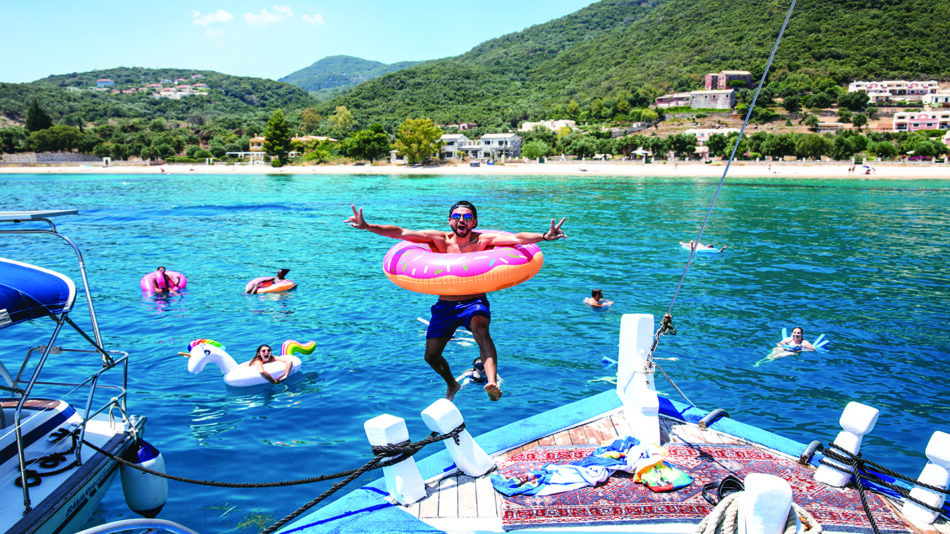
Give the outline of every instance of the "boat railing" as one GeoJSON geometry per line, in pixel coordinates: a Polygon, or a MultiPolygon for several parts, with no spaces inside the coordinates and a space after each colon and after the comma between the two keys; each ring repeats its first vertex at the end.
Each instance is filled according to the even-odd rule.
{"type": "MultiPolygon", "coordinates": [[[[128,353],[124,351],[106,350],[103,346],[81,251],[72,240],[58,232],[48,216],[78,213],[74,210],[36,212],[0,212],[0,222],[45,222],[50,229],[25,228],[19,229],[0,229],[0,234],[32,234],[51,235],[62,239],[68,243],[76,255],[90,317],[92,336],[70,319],[68,309],[50,316],[56,324],[46,344],[30,348],[14,379],[4,367],[3,377],[10,385],[1,389],[14,393],[17,404],[15,411],[12,431],[15,435],[25,509],[30,510],[29,486],[26,482],[28,465],[22,431],[27,421],[23,421],[24,407],[34,393],[34,388],[39,385],[48,389],[65,388],[65,391],[58,391],[58,398],[66,400],[81,394],[85,396],[82,407],[76,410],[81,414],[82,422],[78,429],[77,443],[81,444],[85,438],[86,424],[96,416],[119,409],[125,429],[135,429],[135,424],[127,413],[128,353]],[[65,352],[100,354],[102,361],[101,368],[89,373],[79,382],[68,382],[41,380],[40,376],[51,354],[61,354],[65,352]],[[65,348],[55,344],[65,324],[70,325],[92,348],[65,348]],[[99,380],[104,374],[117,368],[121,368],[121,383],[114,378],[108,382],[99,380]],[[25,376],[34,352],[40,352],[29,377],[25,376]],[[97,393],[110,392],[109,399],[97,405],[97,393]]],[[[75,447],[76,466],[82,464],[82,445],[75,447]]]]}
{"type": "Polygon", "coordinates": [[[95,346],[102,347],[101,337],[95,313],[82,253],[76,244],[68,237],[58,232],[54,224],[48,217],[56,215],[78,214],[78,210],[61,210],[59,211],[31,212],[0,212],[0,222],[11,222],[15,224],[20,224],[24,222],[39,222],[48,224],[49,229],[33,228],[0,229],[0,234],[39,234],[55,236],[65,241],[73,250],[77,257],[79,269],[89,312],[93,334],[95,339],[95,346]]]}

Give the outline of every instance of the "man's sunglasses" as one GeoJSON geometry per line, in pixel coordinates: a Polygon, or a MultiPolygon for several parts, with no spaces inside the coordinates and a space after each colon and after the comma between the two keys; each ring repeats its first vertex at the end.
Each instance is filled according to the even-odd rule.
{"type": "Polygon", "coordinates": [[[452,220],[457,220],[462,219],[466,221],[470,221],[474,218],[472,214],[466,214],[454,213],[450,216],[452,220]]]}

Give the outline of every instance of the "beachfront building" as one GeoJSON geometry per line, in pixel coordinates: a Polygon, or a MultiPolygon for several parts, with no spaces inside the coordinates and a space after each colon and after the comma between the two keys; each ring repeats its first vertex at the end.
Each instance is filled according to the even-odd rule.
{"type": "Polygon", "coordinates": [[[493,160],[503,158],[515,158],[521,156],[521,137],[514,133],[498,133],[496,134],[486,134],[477,140],[472,140],[461,134],[445,134],[439,139],[444,143],[439,155],[441,159],[456,159],[466,156],[472,159],[482,159],[493,160]]]}
{"type": "Polygon", "coordinates": [[[727,90],[738,86],[747,88],[752,87],[752,79],[751,72],[747,71],[742,71],[727,70],[717,73],[709,73],[705,75],[705,88],[707,91],[712,90],[727,90]],[[732,82],[739,82],[738,84],[732,82]]]}
{"type": "Polygon", "coordinates": [[[687,135],[692,135],[696,136],[698,146],[704,146],[706,141],[713,135],[719,134],[728,136],[731,133],[738,133],[740,129],[732,128],[712,128],[708,129],[687,129],[684,133],[687,135]]]}
{"type": "Polygon", "coordinates": [[[886,80],[884,81],[859,81],[851,82],[848,87],[848,93],[861,91],[868,93],[870,104],[878,104],[899,101],[921,101],[925,95],[937,93],[940,89],[938,81],[933,80],[921,81],[886,80]]]}
{"type": "MultiPolygon", "coordinates": [[[[263,160],[266,154],[263,145],[266,139],[264,136],[255,135],[249,139],[249,152],[228,152],[226,155],[244,159],[257,160],[263,160]]],[[[297,135],[290,140],[294,143],[300,143],[304,148],[314,142],[326,142],[335,143],[339,141],[334,138],[325,136],[305,135],[297,135]]],[[[288,157],[293,158],[299,155],[297,151],[292,151],[288,153],[288,157]]]]}
{"type": "Polygon", "coordinates": [[[473,153],[477,152],[481,146],[480,142],[469,138],[463,134],[443,134],[440,139],[443,145],[440,152],[440,159],[459,159],[467,155],[471,157],[473,153]]]}
{"type": "Polygon", "coordinates": [[[530,131],[536,127],[543,127],[555,132],[559,132],[563,127],[572,130],[577,126],[574,120],[548,120],[536,122],[525,121],[518,129],[518,131],[525,132],[530,131]]]}
{"type": "Polygon", "coordinates": [[[893,121],[893,131],[902,131],[911,132],[919,130],[950,130],[950,110],[926,110],[922,111],[900,112],[894,114],[893,121]]]}

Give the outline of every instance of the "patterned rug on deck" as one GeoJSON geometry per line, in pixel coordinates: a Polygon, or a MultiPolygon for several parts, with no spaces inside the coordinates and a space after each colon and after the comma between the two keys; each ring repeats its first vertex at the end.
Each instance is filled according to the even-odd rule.
{"type": "MultiPolygon", "coordinates": [[[[793,491],[793,500],[813,515],[825,528],[832,527],[853,532],[873,532],[863,510],[857,490],[831,488],[813,481],[813,471],[795,462],[752,447],[732,445],[700,445],[670,444],[666,461],[694,478],[693,484],[677,491],[666,493],[654,493],[641,484],[634,483],[631,475],[618,471],[599,487],[588,487],[551,496],[530,496],[520,495],[502,498],[502,525],[507,530],[512,529],[575,524],[592,525],[659,522],[683,522],[698,523],[714,508],[702,498],[702,486],[709,482],[718,482],[731,473],[742,479],[751,472],[776,475],[788,481],[793,491]]],[[[570,446],[566,447],[540,447],[514,455],[500,465],[498,473],[508,478],[550,464],[567,464],[587,457],[596,448],[591,446],[570,446]]],[[[872,513],[881,533],[910,533],[908,529],[880,497],[868,492],[872,513]]]]}

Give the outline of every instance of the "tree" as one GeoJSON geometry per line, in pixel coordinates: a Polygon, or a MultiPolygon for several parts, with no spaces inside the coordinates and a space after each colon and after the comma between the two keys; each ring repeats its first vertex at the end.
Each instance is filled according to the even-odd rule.
{"type": "Polygon", "coordinates": [[[53,125],[53,121],[50,115],[39,105],[38,100],[34,98],[27,111],[25,126],[28,132],[34,132],[49,128],[53,125]]]}
{"type": "Polygon", "coordinates": [[[696,148],[698,145],[697,136],[689,134],[675,134],[669,137],[670,150],[674,151],[676,157],[684,158],[688,158],[695,155],[696,148]]]}
{"type": "Polygon", "coordinates": [[[30,134],[29,144],[34,151],[41,152],[68,151],[78,147],[83,135],[76,127],[64,125],[57,125],[46,129],[35,131],[30,134]]]}
{"type": "Polygon", "coordinates": [[[870,99],[869,95],[863,91],[857,91],[842,95],[838,99],[838,105],[844,107],[853,112],[863,111],[867,105],[870,99]]]}
{"type": "Polygon", "coordinates": [[[340,149],[343,154],[354,159],[368,159],[372,161],[385,158],[389,155],[390,147],[389,137],[380,123],[374,123],[369,129],[356,132],[352,137],[345,140],[341,143],[340,149]]]}
{"type": "Polygon", "coordinates": [[[428,118],[410,119],[404,121],[398,128],[396,141],[393,146],[397,151],[405,156],[410,164],[424,162],[439,151],[442,145],[440,138],[444,132],[428,118]]]}
{"type": "Polygon", "coordinates": [[[790,113],[794,113],[801,110],[801,98],[797,95],[790,95],[785,97],[783,101],[783,105],[784,109],[790,113]]]}
{"type": "Polygon", "coordinates": [[[863,113],[855,113],[852,117],[852,123],[856,128],[860,129],[868,123],[868,117],[863,113]]]}
{"type": "Polygon", "coordinates": [[[804,158],[820,159],[822,156],[830,154],[834,148],[833,142],[821,135],[815,134],[806,134],[800,136],[796,142],[796,156],[804,158]]]}
{"type": "Polygon", "coordinates": [[[332,128],[340,130],[348,130],[354,125],[354,119],[352,114],[347,107],[342,105],[335,108],[335,113],[326,119],[332,128]]]}
{"type": "Polygon", "coordinates": [[[549,155],[551,151],[551,147],[543,141],[532,141],[525,144],[522,150],[522,153],[525,158],[532,159],[537,159],[549,155]]]}
{"type": "Polygon", "coordinates": [[[10,127],[0,129],[0,152],[5,153],[12,153],[19,150],[25,149],[29,137],[29,133],[25,128],[19,127],[10,127]]]}
{"type": "Polygon", "coordinates": [[[310,107],[301,111],[301,121],[303,122],[304,128],[307,133],[311,133],[319,126],[323,119],[314,107],[310,107]]]}
{"type": "Polygon", "coordinates": [[[265,127],[262,135],[265,139],[263,143],[263,147],[266,154],[276,159],[275,166],[281,166],[287,163],[288,153],[292,150],[291,133],[283,112],[278,108],[273,114],[265,127]]]}

